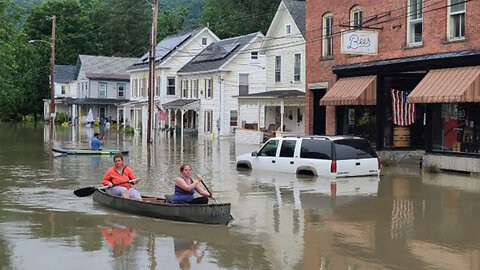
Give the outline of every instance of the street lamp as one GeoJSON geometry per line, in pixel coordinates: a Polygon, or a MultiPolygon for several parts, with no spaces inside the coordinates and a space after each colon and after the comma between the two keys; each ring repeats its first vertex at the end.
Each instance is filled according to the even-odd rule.
{"type": "Polygon", "coordinates": [[[56,17],[55,14],[52,18],[52,37],[51,42],[50,42],[43,40],[29,40],[29,43],[40,42],[50,44],[51,48],[50,71],[50,102],[49,106],[50,118],[50,138],[52,138],[54,122],[55,115],[54,92],[54,78],[55,58],[55,54],[56,32],[56,17]]]}

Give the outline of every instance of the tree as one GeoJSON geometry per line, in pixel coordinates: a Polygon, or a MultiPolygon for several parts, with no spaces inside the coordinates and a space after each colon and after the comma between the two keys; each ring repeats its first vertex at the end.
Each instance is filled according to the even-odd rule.
{"type": "Polygon", "coordinates": [[[207,0],[198,24],[203,25],[209,25],[213,32],[217,34],[221,38],[223,38],[251,33],[258,31],[266,33],[281,0],[264,0],[260,1],[256,0],[245,0],[241,1],[235,0],[207,0]]]}

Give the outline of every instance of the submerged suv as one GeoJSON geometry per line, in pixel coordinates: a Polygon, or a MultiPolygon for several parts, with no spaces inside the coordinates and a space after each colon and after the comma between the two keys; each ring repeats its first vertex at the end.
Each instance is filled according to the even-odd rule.
{"type": "Polygon", "coordinates": [[[261,170],[302,174],[309,174],[321,176],[336,177],[379,175],[381,166],[380,160],[377,154],[368,141],[359,137],[343,136],[302,136],[300,137],[277,137],[270,139],[263,145],[259,151],[241,155],[236,158],[236,164],[237,168],[247,168],[257,170],[261,170]]]}

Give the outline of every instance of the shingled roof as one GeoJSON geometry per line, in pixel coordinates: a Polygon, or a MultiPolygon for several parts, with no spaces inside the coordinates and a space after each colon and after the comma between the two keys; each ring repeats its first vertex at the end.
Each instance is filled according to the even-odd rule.
{"type": "Polygon", "coordinates": [[[136,58],[109,57],[103,56],[79,55],[77,64],[81,69],[79,72],[83,73],[76,75],[82,78],[88,73],[103,74],[104,77],[115,75],[129,75],[127,72],[127,68],[135,62],[136,58]]]}
{"type": "Polygon", "coordinates": [[[298,28],[302,34],[302,35],[305,39],[306,36],[306,25],[305,27],[306,21],[306,5],[304,1],[283,0],[283,1],[289,12],[293,18],[298,28]]]}
{"type": "Polygon", "coordinates": [[[57,83],[68,83],[75,80],[76,78],[76,66],[68,65],[55,65],[54,77],[54,81],[57,83]]]}
{"type": "MultiPolygon", "coordinates": [[[[179,47],[191,37],[194,36],[203,29],[195,29],[187,32],[176,34],[170,35],[162,39],[156,46],[155,61],[159,62],[165,59],[179,47]]],[[[149,52],[147,52],[142,56],[128,69],[132,69],[148,65],[149,61],[149,52]]]]}
{"type": "Polygon", "coordinates": [[[256,32],[250,34],[226,39],[215,42],[211,44],[196,56],[189,62],[178,71],[180,73],[191,73],[198,72],[215,70],[219,68],[240,51],[247,44],[257,36],[260,32],[256,32]]]}

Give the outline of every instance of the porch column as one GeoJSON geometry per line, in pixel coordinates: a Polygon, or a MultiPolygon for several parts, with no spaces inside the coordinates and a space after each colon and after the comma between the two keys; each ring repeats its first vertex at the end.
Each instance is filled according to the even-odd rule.
{"type": "Polygon", "coordinates": [[[119,119],[120,120],[119,116],[120,118],[119,109],[121,107],[117,107],[116,112],[117,127],[117,130],[119,130],[119,121],[120,123],[119,119]]]}
{"type": "Polygon", "coordinates": [[[124,128],[125,128],[126,114],[127,106],[124,106],[123,109],[123,123],[122,123],[124,128]]]}
{"type": "Polygon", "coordinates": [[[260,101],[257,101],[258,115],[258,121],[257,130],[260,130],[260,116],[261,114],[260,101]]]}
{"type": "Polygon", "coordinates": [[[169,109],[166,110],[167,114],[167,120],[168,128],[171,128],[171,110],[169,109]]]}
{"type": "Polygon", "coordinates": [[[184,113],[185,113],[183,109],[181,111],[180,109],[181,115],[181,122],[180,120],[181,124],[181,136],[183,139],[184,131],[184,113]]]}
{"type": "Polygon", "coordinates": [[[284,132],[283,125],[284,127],[284,101],[282,98],[281,103],[281,112],[280,110],[281,116],[281,132],[284,132]]]}
{"type": "Polygon", "coordinates": [[[174,128],[174,133],[176,137],[177,120],[177,110],[175,110],[174,113],[174,119],[175,123],[174,128]]]}

